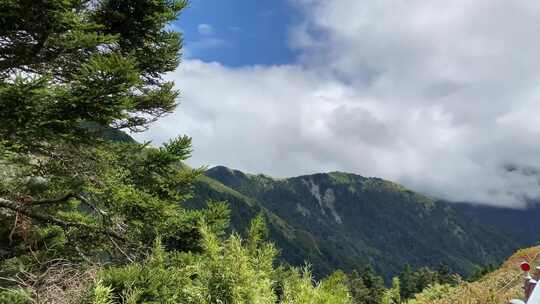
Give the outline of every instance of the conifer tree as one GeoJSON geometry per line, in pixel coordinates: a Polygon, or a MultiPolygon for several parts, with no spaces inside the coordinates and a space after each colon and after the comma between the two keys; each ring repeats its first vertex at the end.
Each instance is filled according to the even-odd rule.
{"type": "Polygon", "coordinates": [[[392,280],[392,287],[384,292],[382,299],[381,304],[399,304],[401,303],[400,290],[400,281],[398,277],[394,277],[392,280]]]}
{"type": "MultiPolygon", "coordinates": [[[[58,260],[88,264],[102,262],[126,263],[143,259],[158,235],[165,247],[181,250],[201,251],[198,223],[203,217],[222,226],[225,207],[216,204],[204,211],[193,212],[182,209],[179,203],[190,196],[191,182],[201,171],[187,168],[181,164],[191,153],[191,139],[182,135],[157,148],[131,141],[113,142],[106,139],[104,134],[122,136],[119,130],[143,131],[150,123],[175,109],[178,93],[171,83],[162,78],[163,73],[174,70],[179,62],[179,52],[182,46],[180,34],[167,29],[166,25],[175,19],[187,3],[181,0],[42,0],[0,0],[0,134],[0,278],[20,277],[27,285],[37,286],[36,278],[58,260]]],[[[17,281],[1,280],[1,287],[17,285],[17,281]]]]}
{"type": "Polygon", "coordinates": [[[362,277],[358,274],[357,270],[353,270],[353,272],[349,275],[348,280],[348,284],[354,303],[359,304],[364,303],[371,297],[369,289],[365,285],[362,277]]]}
{"type": "Polygon", "coordinates": [[[152,149],[136,144],[112,144],[102,139],[103,130],[144,130],[149,124],[175,108],[178,94],[171,83],[162,79],[162,75],[178,66],[181,36],[165,28],[187,4],[181,0],[140,0],[132,1],[110,0],[55,0],[33,1],[8,0],[0,2],[0,145],[0,219],[9,229],[0,231],[0,237],[11,247],[4,254],[8,257],[43,248],[45,240],[66,237],[80,255],[93,245],[104,243],[133,247],[150,243],[158,230],[165,234],[180,223],[163,219],[180,212],[176,203],[188,195],[189,182],[198,172],[189,170],[179,173],[178,167],[190,154],[190,138],[178,137],[159,149],[152,149]]]}
{"type": "Polygon", "coordinates": [[[401,291],[400,293],[402,298],[407,299],[411,297],[415,294],[417,290],[415,276],[410,265],[407,263],[404,267],[404,269],[399,275],[400,282],[401,286],[401,291]]]}
{"type": "Polygon", "coordinates": [[[452,275],[448,265],[444,264],[445,263],[440,263],[436,270],[437,271],[438,283],[443,284],[451,284],[455,283],[455,279],[453,278],[456,277],[452,275]]]}
{"type": "Polygon", "coordinates": [[[372,266],[368,265],[363,268],[360,274],[356,269],[347,277],[347,284],[354,304],[380,304],[383,299],[386,289],[384,285],[384,280],[376,274],[372,266]]]}

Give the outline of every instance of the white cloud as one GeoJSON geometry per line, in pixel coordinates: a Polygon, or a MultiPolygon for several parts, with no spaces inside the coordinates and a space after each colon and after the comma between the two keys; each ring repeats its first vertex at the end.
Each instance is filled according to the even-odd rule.
{"type": "Polygon", "coordinates": [[[210,49],[220,48],[229,46],[228,42],[222,39],[213,37],[208,37],[200,40],[189,41],[185,42],[185,46],[183,49],[184,56],[187,58],[191,58],[195,56],[198,52],[210,49]]]}
{"type": "Polygon", "coordinates": [[[243,29],[241,27],[237,26],[229,26],[228,29],[232,32],[238,33],[243,31],[243,29]]]}
{"type": "Polygon", "coordinates": [[[184,42],[183,54],[185,58],[189,58],[196,57],[198,53],[205,50],[221,48],[229,46],[229,43],[225,40],[221,38],[215,36],[214,28],[211,25],[202,23],[197,26],[198,31],[201,36],[200,39],[193,40],[189,40],[184,42]]]}
{"type": "Polygon", "coordinates": [[[202,23],[204,24],[199,24],[197,28],[199,34],[206,36],[210,36],[214,34],[214,29],[211,25],[202,23]]]}
{"type": "Polygon", "coordinates": [[[533,1],[505,1],[499,0],[413,1],[295,0],[305,18],[291,29],[291,45],[298,49],[301,55],[298,63],[289,65],[228,68],[216,63],[205,63],[195,60],[186,60],[179,70],[169,75],[182,90],[182,103],[177,112],[161,121],[142,137],[159,143],[174,135],[186,133],[193,136],[195,151],[191,164],[225,165],[252,172],[262,172],[278,176],[287,176],[331,170],[340,170],[395,180],[422,192],[452,200],[465,200],[494,204],[517,205],[523,203],[523,197],[540,197],[540,44],[535,31],[540,27],[540,4],[533,1]]]}

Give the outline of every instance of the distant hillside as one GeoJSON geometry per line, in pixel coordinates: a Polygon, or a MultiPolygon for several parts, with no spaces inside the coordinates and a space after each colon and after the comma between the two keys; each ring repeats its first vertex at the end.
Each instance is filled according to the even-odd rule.
{"type": "Polygon", "coordinates": [[[195,186],[195,194],[194,198],[183,204],[189,207],[196,208],[203,208],[207,201],[224,201],[228,202],[231,212],[231,228],[236,231],[241,232],[245,232],[250,222],[256,215],[261,214],[265,215],[271,240],[278,245],[278,249],[282,252],[281,256],[287,262],[293,265],[303,265],[306,260],[315,266],[317,274],[327,274],[335,270],[335,266],[319,254],[317,247],[314,241],[310,241],[309,233],[301,229],[297,229],[275,214],[267,209],[258,201],[226,186],[210,177],[202,176],[197,182],[195,186]]]}
{"type": "Polygon", "coordinates": [[[515,209],[489,206],[487,205],[475,205],[464,203],[455,204],[455,208],[461,212],[471,217],[476,219],[482,223],[488,225],[498,228],[500,230],[512,235],[512,238],[520,241],[526,247],[538,244],[540,240],[539,226],[540,212],[540,203],[531,201],[525,209],[515,209]]]}
{"type": "Polygon", "coordinates": [[[533,265],[539,265],[540,261],[540,246],[520,250],[512,256],[497,270],[488,274],[477,282],[470,283],[464,282],[455,287],[443,287],[439,286],[426,290],[417,296],[417,300],[410,301],[408,304],[454,304],[487,303],[501,304],[506,303],[513,298],[522,299],[524,295],[523,288],[523,282],[524,275],[519,266],[521,262],[525,261],[529,262],[533,265]]]}
{"type": "Polygon", "coordinates": [[[282,259],[297,266],[306,260],[310,262],[317,274],[326,274],[338,268],[348,271],[366,264],[372,264],[378,272],[384,275],[387,279],[401,271],[407,262],[414,267],[427,266],[435,267],[442,262],[448,264],[453,270],[466,275],[474,266],[501,261],[516,249],[519,244],[508,237],[489,227],[472,220],[458,211],[450,204],[436,201],[407,189],[400,185],[377,178],[368,178],[357,175],[337,172],[282,179],[276,179],[263,175],[252,175],[222,167],[209,169],[196,186],[196,197],[189,203],[194,206],[201,205],[205,199],[226,200],[231,204],[233,228],[241,231],[255,214],[262,212],[267,215],[272,239],[282,250],[282,259]]]}

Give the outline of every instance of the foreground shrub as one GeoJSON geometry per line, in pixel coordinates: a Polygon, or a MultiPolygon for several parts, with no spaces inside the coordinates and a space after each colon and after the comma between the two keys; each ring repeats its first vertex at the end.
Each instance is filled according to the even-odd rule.
{"type": "Polygon", "coordinates": [[[0,291],[0,304],[25,304],[30,303],[30,297],[26,291],[22,289],[14,289],[12,290],[8,290],[0,291]]]}
{"type": "Polygon", "coordinates": [[[273,267],[277,251],[273,245],[263,241],[264,227],[261,218],[256,218],[252,223],[249,235],[245,240],[236,234],[231,235],[228,239],[221,241],[204,226],[201,230],[204,249],[202,253],[166,252],[160,242],[156,242],[153,252],[142,263],[135,263],[122,267],[114,267],[103,271],[99,276],[99,280],[95,287],[95,303],[126,303],[184,303],[188,304],[211,303],[220,303],[239,304],[243,303],[264,304],[284,303],[291,304],[313,303],[322,304],[345,304],[352,303],[345,283],[346,279],[345,275],[338,273],[315,285],[309,269],[300,270],[295,268],[287,269],[273,267]],[[102,302],[97,302],[98,294],[101,294],[102,302]]]}

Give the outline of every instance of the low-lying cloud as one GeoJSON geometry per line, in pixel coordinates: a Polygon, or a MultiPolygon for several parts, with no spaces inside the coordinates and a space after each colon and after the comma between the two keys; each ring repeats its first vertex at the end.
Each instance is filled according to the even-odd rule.
{"type": "Polygon", "coordinates": [[[416,190],[444,199],[521,207],[526,199],[540,197],[540,42],[536,34],[540,26],[540,4],[533,1],[513,1],[491,0],[421,1],[294,0],[294,5],[305,17],[291,28],[289,44],[301,53],[298,62],[289,65],[230,68],[217,63],[206,63],[192,59],[185,60],[179,70],[168,75],[182,91],[181,105],[175,113],[165,118],[138,138],[152,140],[157,144],[178,134],[187,134],[194,137],[193,165],[225,165],[250,172],[286,176],[336,170],[386,178],[402,183],[416,190]]]}

